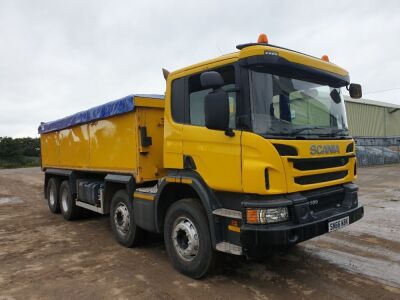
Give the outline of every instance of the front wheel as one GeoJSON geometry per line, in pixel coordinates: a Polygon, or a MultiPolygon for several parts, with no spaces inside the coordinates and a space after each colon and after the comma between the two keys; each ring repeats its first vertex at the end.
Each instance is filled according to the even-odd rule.
{"type": "Polygon", "coordinates": [[[207,219],[203,208],[197,199],[184,199],[175,203],[169,208],[165,219],[164,230],[164,239],[168,255],[174,266],[177,270],[186,275],[195,279],[198,279],[204,276],[211,270],[214,265],[215,257],[215,253],[212,247],[211,238],[207,219]]]}

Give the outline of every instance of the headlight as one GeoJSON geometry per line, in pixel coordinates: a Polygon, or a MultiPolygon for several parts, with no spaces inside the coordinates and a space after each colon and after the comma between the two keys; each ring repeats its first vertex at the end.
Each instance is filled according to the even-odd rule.
{"type": "Polygon", "coordinates": [[[286,221],[289,219],[288,207],[278,207],[278,208],[256,209],[247,209],[246,212],[246,220],[248,224],[261,224],[274,223],[286,221]]]}

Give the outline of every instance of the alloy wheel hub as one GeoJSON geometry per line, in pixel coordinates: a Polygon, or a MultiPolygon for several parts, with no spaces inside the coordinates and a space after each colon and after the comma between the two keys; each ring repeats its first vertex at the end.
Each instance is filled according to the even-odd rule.
{"type": "Polygon", "coordinates": [[[185,217],[182,217],[177,219],[174,223],[174,227],[172,233],[172,238],[174,247],[176,251],[180,257],[187,261],[191,261],[195,258],[199,251],[199,240],[197,230],[192,221],[185,217]]]}
{"type": "Polygon", "coordinates": [[[114,215],[114,220],[116,227],[116,228],[120,234],[125,235],[126,235],[129,230],[130,226],[130,216],[129,211],[126,205],[122,203],[120,203],[116,209],[114,215]]]}

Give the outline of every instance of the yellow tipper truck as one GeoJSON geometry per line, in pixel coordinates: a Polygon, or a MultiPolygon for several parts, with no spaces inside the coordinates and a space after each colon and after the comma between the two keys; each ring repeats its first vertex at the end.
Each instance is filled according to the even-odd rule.
{"type": "Polygon", "coordinates": [[[281,249],[343,227],[363,218],[363,208],[358,202],[357,187],[353,182],[356,177],[355,141],[349,136],[344,102],[341,89],[347,88],[352,98],[361,98],[361,85],[350,83],[348,72],[329,61],[326,55],[321,59],[269,44],[266,35],[261,34],[257,43],[237,45],[239,51],[169,73],[165,69],[166,95],[131,95],[52,122],[41,123],[39,130],[41,137],[42,169],[45,173],[44,191],[51,213],[61,213],[67,221],[80,217],[85,209],[109,215],[113,234],[118,242],[127,247],[140,245],[146,232],[163,233],[167,252],[175,268],[186,275],[197,278],[204,276],[213,266],[216,251],[251,257],[263,254],[272,249],[281,249]]]}

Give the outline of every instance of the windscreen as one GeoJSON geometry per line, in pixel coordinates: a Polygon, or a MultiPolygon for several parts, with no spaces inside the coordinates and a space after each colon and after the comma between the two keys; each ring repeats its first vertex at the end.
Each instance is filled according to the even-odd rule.
{"type": "Polygon", "coordinates": [[[310,135],[329,136],[348,135],[346,114],[344,102],[340,88],[313,82],[276,75],[263,71],[253,70],[249,70],[250,97],[251,103],[253,132],[264,135],[310,135]]]}

